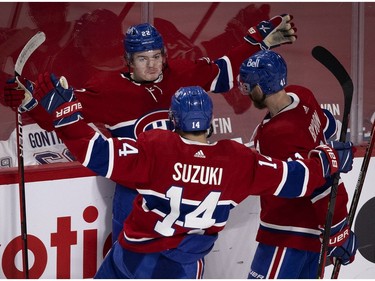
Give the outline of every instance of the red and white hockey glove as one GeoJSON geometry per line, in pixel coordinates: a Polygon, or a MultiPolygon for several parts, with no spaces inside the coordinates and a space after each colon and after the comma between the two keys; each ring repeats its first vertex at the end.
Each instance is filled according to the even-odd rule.
{"type": "Polygon", "coordinates": [[[34,96],[38,101],[46,110],[46,111],[52,115],[54,120],[53,123],[56,128],[74,123],[83,118],[80,111],[82,108],[81,104],[75,97],[73,88],[69,88],[65,77],[56,78],[54,74],[45,73],[39,75],[36,83],[34,92],[34,96]]]}
{"type": "Polygon", "coordinates": [[[341,173],[346,173],[352,170],[354,153],[355,149],[352,142],[343,142],[333,141],[326,145],[319,145],[313,150],[309,151],[309,158],[316,156],[320,158],[322,166],[323,172],[323,177],[328,177],[333,174],[337,172],[341,173]]]}
{"type": "Polygon", "coordinates": [[[297,38],[296,33],[297,29],[294,27],[294,23],[290,21],[294,18],[288,14],[281,14],[283,15],[276,16],[272,18],[268,21],[263,21],[256,25],[252,27],[248,30],[248,34],[244,38],[245,40],[254,45],[259,45],[262,50],[268,50],[275,47],[279,46],[283,44],[290,44],[294,42],[297,38]]]}
{"type": "Polygon", "coordinates": [[[20,107],[20,111],[23,112],[28,111],[34,108],[38,104],[37,100],[33,98],[33,83],[30,81],[22,77],[19,76],[8,79],[4,87],[4,91],[0,95],[0,102],[4,105],[13,109],[20,107]]]}
{"type": "MultiPolygon", "coordinates": [[[[332,263],[335,263],[337,259],[341,265],[345,265],[349,264],[354,261],[356,252],[358,248],[358,244],[356,236],[354,232],[349,229],[347,222],[347,219],[339,224],[332,227],[330,233],[331,231],[327,252],[327,256],[331,258],[332,263]]],[[[324,235],[324,229],[320,225],[320,229],[322,230],[322,235],[324,235]]]]}

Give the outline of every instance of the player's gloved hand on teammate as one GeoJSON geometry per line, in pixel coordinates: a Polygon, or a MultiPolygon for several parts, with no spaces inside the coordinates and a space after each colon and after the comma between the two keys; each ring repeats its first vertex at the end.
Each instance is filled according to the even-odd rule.
{"type": "Polygon", "coordinates": [[[74,123],[81,119],[83,119],[80,111],[82,107],[80,103],[75,97],[73,88],[68,86],[67,80],[63,77],[58,78],[53,74],[45,73],[39,75],[35,85],[34,96],[38,101],[45,109],[48,113],[52,115],[54,120],[53,123],[56,128],[74,123]]]}
{"type": "Polygon", "coordinates": [[[352,142],[345,142],[333,141],[326,145],[319,145],[313,150],[309,151],[309,158],[316,156],[320,158],[322,164],[323,172],[324,177],[328,177],[333,174],[337,172],[341,173],[345,173],[349,172],[352,168],[353,164],[353,160],[355,149],[352,142]]]}
{"type": "MultiPolygon", "coordinates": [[[[354,261],[356,252],[358,248],[357,238],[354,232],[349,229],[347,222],[347,219],[339,224],[332,227],[327,251],[327,256],[330,257],[332,263],[335,263],[337,259],[340,264],[345,265],[349,264],[354,261]]],[[[322,235],[324,235],[324,229],[321,225],[320,228],[322,231],[322,235]]]]}
{"type": "Polygon", "coordinates": [[[13,108],[11,109],[16,109],[19,107],[21,112],[29,111],[35,107],[38,103],[36,99],[34,99],[32,94],[34,89],[34,86],[32,82],[20,76],[19,76],[8,79],[4,87],[4,91],[0,95],[0,102],[5,106],[13,108]]]}
{"type": "Polygon", "coordinates": [[[294,42],[297,38],[296,33],[297,29],[293,26],[295,24],[290,21],[294,18],[288,14],[281,14],[283,15],[276,16],[267,21],[263,21],[249,29],[247,34],[244,38],[245,40],[254,45],[260,45],[261,49],[266,50],[279,46],[283,44],[290,44],[294,42]]]}

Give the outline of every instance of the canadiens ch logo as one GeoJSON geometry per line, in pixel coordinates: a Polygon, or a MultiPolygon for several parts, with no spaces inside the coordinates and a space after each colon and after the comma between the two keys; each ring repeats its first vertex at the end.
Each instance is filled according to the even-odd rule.
{"type": "Polygon", "coordinates": [[[168,110],[161,110],[157,111],[151,112],[138,119],[136,122],[134,126],[134,135],[137,140],[139,134],[145,131],[146,131],[157,128],[164,129],[171,129],[172,125],[172,124],[169,119],[168,110]]]}

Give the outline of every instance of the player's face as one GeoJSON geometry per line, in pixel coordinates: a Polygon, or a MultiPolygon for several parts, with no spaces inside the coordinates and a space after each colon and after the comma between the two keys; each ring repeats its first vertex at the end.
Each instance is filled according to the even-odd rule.
{"type": "Polygon", "coordinates": [[[151,81],[157,80],[162,72],[163,67],[164,57],[161,52],[161,50],[153,50],[151,51],[141,52],[133,54],[133,59],[131,65],[130,65],[133,69],[133,79],[138,82],[151,81]]]}
{"type": "Polygon", "coordinates": [[[255,86],[253,90],[249,93],[249,96],[253,102],[254,106],[259,109],[263,109],[267,107],[266,106],[264,102],[266,97],[266,95],[264,95],[260,87],[259,86],[255,86]]]}

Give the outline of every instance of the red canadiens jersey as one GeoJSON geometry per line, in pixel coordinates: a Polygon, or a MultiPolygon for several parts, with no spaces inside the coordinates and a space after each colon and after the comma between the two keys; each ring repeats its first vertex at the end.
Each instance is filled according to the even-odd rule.
{"type": "Polygon", "coordinates": [[[324,182],[321,164],[318,157],[300,161],[284,162],[257,154],[243,145],[231,140],[224,140],[211,144],[204,144],[187,140],[168,130],[155,129],[140,134],[137,140],[126,138],[104,138],[80,120],[72,125],[56,128],[58,135],[81,163],[98,174],[104,176],[138,191],[139,195],[134,201],[132,211],[124,223],[123,235],[120,235],[120,242],[125,248],[138,252],[155,252],[175,248],[187,234],[202,234],[213,235],[223,229],[229,216],[229,211],[249,195],[273,194],[277,196],[289,197],[306,196],[314,190],[314,186],[321,186],[324,182]]]}
{"type": "MultiPolygon", "coordinates": [[[[190,86],[200,86],[206,90],[218,93],[224,93],[233,88],[241,62],[260,48],[245,42],[232,49],[224,56],[214,61],[207,58],[202,58],[195,61],[183,59],[170,59],[163,72],[162,76],[154,82],[148,83],[136,83],[129,78],[129,73],[121,73],[114,71],[105,71],[97,73],[88,81],[83,90],[76,90],[75,95],[81,103],[83,108],[83,115],[86,121],[105,124],[112,136],[117,136],[137,138],[138,133],[155,128],[167,128],[169,122],[168,113],[172,95],[181,87],[190,86]],[[102,113],[108,109],[110,113],[102,113]]],[[[44,129],[53,130],[51,118],[39,104],[38,109],[29,112],[30,116],[38,122],[44,129]]]]}
{"type": "Polygon", "coordinates": [[[212,62],[207,58],[202,58],[195,61],[180,59],[169,60],[160,79],[150,83],[136,83],[130,79],[128,74],[105,72],[100,75],[94,76],[87,84],[84,91],[76,91],[76,95],[83,107],[83,116],[87,122],[97,122],[104,123],[113,136],[117,136],[137,138],[139,133],[154,128],[167,128],[169,123],[168,112],[172,96],[181,86],[200,86],[206,90],[220,93],[226,92],[232,88],[241,62],[250,54],[258,51],[258,47],[245,42],[234,50],[229,51],[227,55],[212,62]],[[110,109],[110,114],[103,114],[103,107],[110,109]]]}
{"type": "MultiPolygon", "coordinates": [[[[300,86],[289,86],[285,88],[287,93],[293,100],[292,104],[270,119],[268,114],[257,128],[254,140],[254,145],[260,153],[283,160],[306,158],[309,151],[318,145],[326,142],[325,134],[332,126],[310,90],[300,86]]],[[[321,232],[318,228],[319,224],[324,226],[330,189],[328,183],[320,191],[315,193],[309,198],[285,199],[273,196],[261,196],[261,206],[260,225],[257,236],[257,241],[271,245],[288,247],[319,252],[321,243],[319,239],[321,232]]],[[[339,186],[334,217],[334,224],[345,218],[347,214],[346,204],[348,199],[344,186],[339,186]]]]}

